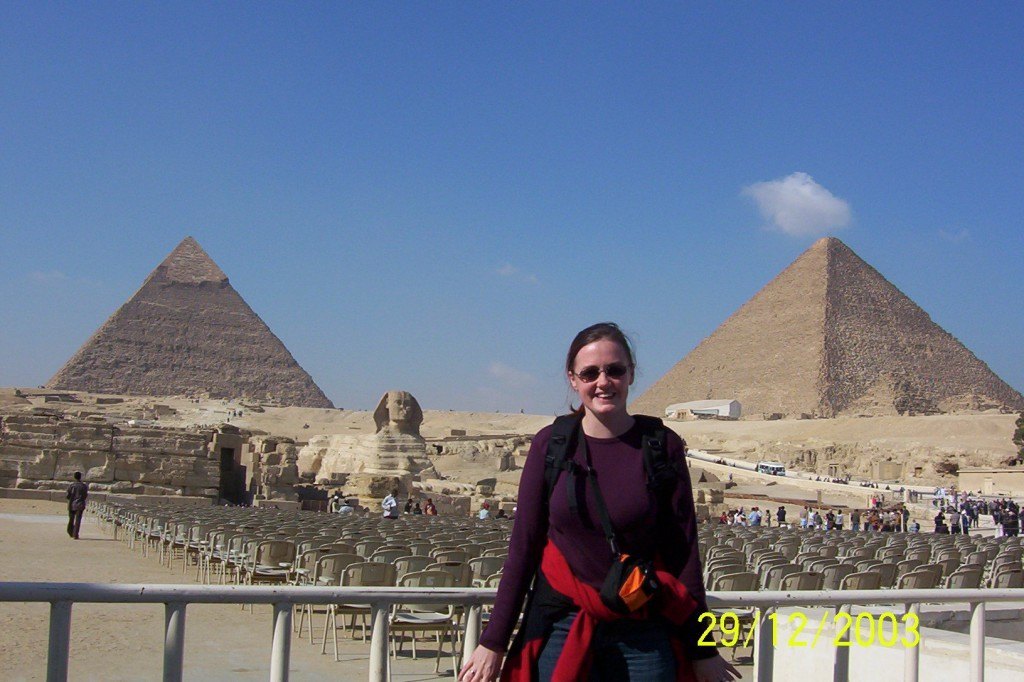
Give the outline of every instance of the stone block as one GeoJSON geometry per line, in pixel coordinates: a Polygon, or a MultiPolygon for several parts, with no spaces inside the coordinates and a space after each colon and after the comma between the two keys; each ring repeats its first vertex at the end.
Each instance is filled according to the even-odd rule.
{"type": "Polygon", "coordinates": [[[52,451],[44,451],[39,453],[33,461],[23,461],[18,464],[18,474],[20,478],[47,479],[51,479],[55,478],[56,465],[57,461],[57,454],[52,451]]]}
{"type": "Polygon", "coordinates": [[[48,420],[41,423],[23,422],[8,417],[5,421],[6,427],[10,433],[24,434],[27,438],[33,435],[57,435],[61,429],[60,425],[52,423],[48,420]]]}
{"type": "Polygon", "coordinates": [[[30,414],[12,414],[4,416],[4,423],[10,428],[20,427],[32,425],[33,426],[40,426],[59,423],[60,419],[54,416],[30,414]]]}
{"type": "Polygon", "coordinates": [[[43,449],[11,444],[0,445],[0,460],[19,461],[33,461],[43,449]]]}
{"type": "Polygon", "coordinates": [[[81,451],[71,452],[59,451],[53,478],[64,480],[71,480],[75,471],[81,471],[86,482],[114,482],[114,456],[109,453],[81,451]]]}
{"type": "Polygon", "coordinates": [[[6,444],[10,446],[39,449],[55,447],[54,446],[58,439],[54,436],[31,436],[21,437],[21,435],[15,434],[4,439],[6,444]]]}
{"type": "Polygon", "coordinates": [[[98,441],[104,441],[109,444],[111,436],[113,435],[113,428],[104,424],[99,424],[88,422],[75,422],[70,424],[67,428],[61,430],[61,436],[67,440],[98,441]]]}
{"type": "Polygon", "coordinates": [[[176,438],[169,441],[170,449],[183,455],[189,455],[197,457],[206,457],[207,453],[207,441],[204,439],[196,439],[176,438]]]}
{"type": "MultiPolygon", "coordinates": [[[[50,501],[55,493],[44,490],[5,488],[0,489],[0,498],[15,499],[43,500],[50,501]]],[[[62,493],[61,498],[53,501],[66,501],[62,493]]]]}

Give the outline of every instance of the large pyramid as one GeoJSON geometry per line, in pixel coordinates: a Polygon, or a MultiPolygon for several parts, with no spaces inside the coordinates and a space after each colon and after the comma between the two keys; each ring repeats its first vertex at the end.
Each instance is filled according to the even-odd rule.
{"type": "Polygon", "coordinates": [[[755,418],[776,413],[794,417],[803,414],[825,417],[844,415],[927,414],[994,408],[1017,411],[1024,409],[1024,398],[950,334],[933,322],[931,317],[838,239],[825,237],[814,244],[635,401],[633,410],[661,415],[669,404],[704,399],[738,399],[746,416],[755,418]]]}
{"type": "Polygon", "coordinates": [[[274,400],[283,405],[330,408],[334,406],[276,336],[230,285],[227,277],[192,237],[186,237],[147,278],[139,290],[105,322],[49,382],[47,387],[102,393],[162,396],[179,395],[274,400]]]}

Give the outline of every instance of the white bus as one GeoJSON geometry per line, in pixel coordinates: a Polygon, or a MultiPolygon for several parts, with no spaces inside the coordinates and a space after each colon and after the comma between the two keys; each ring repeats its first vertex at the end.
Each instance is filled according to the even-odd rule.
{"type": "Polygon", "coordinates": [[[755,470],[760,473],[779,476],[785,476],[786,474],[785,466],[781,463],[777,462],[759,462],[755,470]]]}

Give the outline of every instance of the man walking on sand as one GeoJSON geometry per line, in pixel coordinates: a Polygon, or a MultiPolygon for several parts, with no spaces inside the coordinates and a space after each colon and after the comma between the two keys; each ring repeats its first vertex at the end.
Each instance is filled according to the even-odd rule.
{"type": "Polygon", "coordinates": [[[74,539],[79,539],[80,528],[86,505],[86,500],[88,496],[88,486],[81,481],[82,476],[82,472],[75,472],[74,477],[75,481],[69,486],[67,492],[69,520],[67,528],[68,535],[74,539]]]}

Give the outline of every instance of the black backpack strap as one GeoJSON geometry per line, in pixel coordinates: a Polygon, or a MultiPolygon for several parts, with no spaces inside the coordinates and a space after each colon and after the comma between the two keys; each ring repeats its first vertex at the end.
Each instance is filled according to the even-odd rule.
{"type": "Polygon", "coordinates": [[[645,469],[648,480],[648,487],[656,496],[658,508],[658,519],[664,519],[670,516],[671,498],[679,481],[679,473],[667,455],[667,429],[660,418],[643,415],[634,415],[641,428],[642,449],[645,469]]]}
{"type": "MultiPolygon", "coordinates": [[[[573,413],[560,416],[555,419],[547,448],[545,462],[545,489],[544,502],[548,504],[559,477],[563,471],[574,472],[575,465],[573,458],[578,446],[581,419],[581,415],[573,413]]],[[[573,513],[578,513],[578,503],[576,497],[575,485],[571,485],[566,489],[570,508],[573,513]]]]}

